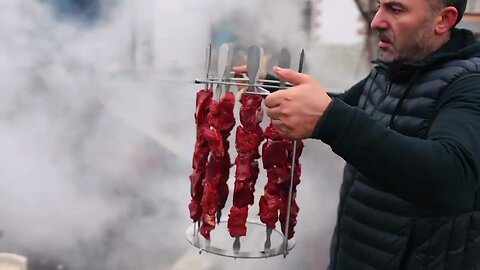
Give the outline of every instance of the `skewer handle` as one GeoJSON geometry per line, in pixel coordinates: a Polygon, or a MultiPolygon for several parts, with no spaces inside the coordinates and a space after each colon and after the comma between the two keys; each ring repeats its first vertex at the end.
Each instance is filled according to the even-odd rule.
{"type": "Polygon", "coordinates": [[[255,89],[254,84],[258,81],[261,62],[263,55],[263,51],[261,47],[256,45],[252,45],[248,50],[247,61],[247,72],[249,80],[249,91],[254,93],[255,89]]]}
{"type": "Polygon", "coordinates": [[[209,80],[211,64],[212,52],[212,47],[211,43],[210,43],[207,48],[206,53],[206,64],[205,62],[206,76],[205,89],[209,90],[208,89],[209,87],[209,83],[207,81],[209,80]]]}

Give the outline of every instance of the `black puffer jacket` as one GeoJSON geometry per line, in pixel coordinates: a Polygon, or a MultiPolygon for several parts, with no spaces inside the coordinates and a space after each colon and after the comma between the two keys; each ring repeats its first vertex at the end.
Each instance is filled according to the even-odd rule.
{"type": "Polygon", "coordinates": [[[478,191],[480,176],[480,46],[474,39],[472,33],[466,30],[454,30],[450,41],[421,62],[390,66],[379,62],[367,78],[342,95],[334,99],[331,105],[319,122],[313,136],[330,145],[333,151],[342,157],[347,163],[340,195],[337,223],[331,249],[331,266],[333,270],[360,270],[432,269],[439,270],[480,269],[480,195],[478,191]]]}

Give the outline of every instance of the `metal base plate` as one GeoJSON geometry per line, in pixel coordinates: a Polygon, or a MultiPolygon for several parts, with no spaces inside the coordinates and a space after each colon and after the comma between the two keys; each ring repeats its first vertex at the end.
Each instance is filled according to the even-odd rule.
{"type": "Polygon", "coordinates": [[[287,256],[289,250],[293,249],[295,245],[295,238],[288,240],[288,252],[285,251],[284,240],[284,236],[281,231],[274,229],[271,235],[271,248],[267,250],[264,250],[264,243],[266,239],[266,226],[258,220],[248,219],[247,222],[247,236],[240,238],[241,246],[239,251],[234,250],[233,245],[235,238],[230,237],[227,226],[227,220],[222,220],[211,233],[211,237],[210,241],[207,240],[199,233],[197,225],[193,224],[186,230],[186,237],[189,243],[199,249],[200,253],[203,251],[213,254],[227,257],[236,258],[254,259],[257,258],[266,258],[281,255],[287,256]]]}

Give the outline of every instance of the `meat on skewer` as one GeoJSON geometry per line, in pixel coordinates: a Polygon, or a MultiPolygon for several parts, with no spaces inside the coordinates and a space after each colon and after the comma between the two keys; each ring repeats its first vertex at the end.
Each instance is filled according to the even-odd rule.
{"type": "Polygon", "coordinates": [[[204,133],[208,125],[207,118],[214,91],[202,89],[198,92],[196,98],[196,110],[194,115],[196,126],[196,140],[192,162],[192,166],[193,170],[190,176],[191,187],[190,191],[191,195],[191,201],[189,205],[190,216],[194,223],[200,220],[202,213],[202,209],[200,205],[202,199],[203,189],[203,182],[206,172],[206,165],[210,150],[209,146],[205,138],[204,133]]]}
{"type": "MultiPolygon", "coordinates": [[[[290,214],[289,218],[289,222],[288,239],[292,239],[295,233],[294,229],[297,223],[297,219],[299,208],[296,199],[297,187],[300,182],[301,169],[301,165],[299,162],[299,158],[302,153],[304,145],[302,141],[297,141],[297,146],[295,160],[295,169],[293,178],[293,182],[291,204],[290,214]]],[[[282,183],[283,190],[282,193],[282,198],[283,198],[280,210],[280,215],[279,217],[281,224],[282,231],[285,235],[286,231],[287,216],[288,202],[289,191],[290,185],[290,179],[288,183],[282,183]]],[[[288,158],[291,163],[293,158],[293,144],[288,150],[288,158]]],[[[290,168],[292,167],[290,163],[290,168]]]]}
{"type": "Polygon", "coordinates": [[[236,207],[237,206],[232,206],[230,210],[228,222],[228,226],[229,232],[232,237],[236,237],[245,236],[247,232],[246,222],[248,215],[248,206],[240,208],[236,207]]]}
{"type": "Polygon", "coordinates": [[[264,188],[264,194],[260,199],[259,204],[260,216],[260,220],[266,225],[267,229],[275,229],[279,216],[279,211],[281,207],[281,197],[282,187],[279,183],[288,182],[289,177],[287,153],[290,142],[282,138],[274,127],[270,124],[265,130],[264,135],[267,140],[263,145],[262,150],[262,156],[263,166],[267,171],[267,183],[264,188]]]}
{"type": "MultiPolygon", "coordinates": [[[[258,96],[243,94],[241,98],[240,121],[242,125],[237,128],[235,146],[238,154],[235,160],[236,169],[233,196],[233,205],[230,212],[227,226],[232,237],[246,236],[246,222],[248,214],[248,207],[254,203],[255,186],[259,171],[258,158],[262,157],[263,164],[267,172],[268,181],[264,189],[264,194],[259,201],[261,221],[265,224],[268,229],[274,229],[276,222],[280,221],[282,231],[286,234],[286,224],[288,219],[289,226],[288,239],[292,238],[295,233],[294,229],[299,209],[296,200],[296,189],[300,181],[301,167],[299,160],[303,147],[302,141],[297,143],[294,178],[290,216],[287,217],[288,203],[293,153],[293,143],[282,138],[276,129],[271,125],[263,132],[260,126],[263,116],[263,112],[261,106],[262,98],[258,96]],[[258,149],[264,138],[268,138],[262,148],[261,156],[258,149]]],[[[190,217],[194,222],[202,220],[201,233],[206,239],[210,239],[210,232],[216,227],[216,214],[224,208],[229,192],[227,183],[229,176],[229,171],[232,165],[228,152],[229,144],[228,138],[235,124],[235,119],[233,113],[235,99],[232,93],[228,93],[218,101],[212,100],[213,90],[202,90],[197,93],[195,120],[197,127],[197,137],[192,164],[193,171],[190,176],[191,186],[191,201],[189,205],[190,217]]]]}
{"type": "MultiPolygon", "coordinates": [[[[264,189],[264,194],[260,199],[259,205],[260,209],[260,219],[265,224],[268,229],[274,229],[278,220],[280,220],[283,233],[286,233],[286,229],[288,201],[291,179],[291,175],[293,152],[293,142],[283,139],[275,128],[270,124],[265,131],[264,134],[267,139],[262,148],[262,159],[264,167],[267,171],[267,183],[264,189]]],[[[296,224],[296,218],[298,214],[299,208],[295,200],[296,194],[296,188],[300,181],[301,166],[299,160],[303,147],[303,143],[298,141],[297,146],[295,164],[294,183],[292,189],[292,200],[289,221],[289,231],[288,239],[292,238],[294,234],[294,228],[296,224]]]]}
{"type": "Polygon", "coordinates": [[[245,236],[247,231],[246,226],[249,205],[253,205],[254,201],[255,184],[259,173],[259,166],[257,160],[260,156],[258,149],[263,139],[263,133],[260,124],[263,118],[263,111],[261,107],[262,97],[253,95],[242,94],[240,101],[242,105],[240,109],[240,121],[242,125],[237,128],[236,133],[236,139],[235,146],[238,154],[235,160],[236,169],[235,178],[235,182],[233,198],[233,205],[230,211],[228,223],[229,234],[233,237],[237,237],[245,236]]]}
{"type": "Polygon", "coordinates": [[[221,210],[224,206],[228,196],[228,187],[227,183],[229,176],[229,172],[231,165],[230,157],[228,152],[229,146],[228,138],[235,124],[235,120],[233,112],[235,100],[233,93],[229,92],[218,101],[212,99],[209,112],[207,116],[208,128],[204,132],[205,138],[210,148],[211,154],[206,167],[206,172],[203,195],[201,203],[202,213],[202,225],[199,232],[207,239],[210,239],[210,232],[215,228],[216,222],[216,213],[221,210]]]}

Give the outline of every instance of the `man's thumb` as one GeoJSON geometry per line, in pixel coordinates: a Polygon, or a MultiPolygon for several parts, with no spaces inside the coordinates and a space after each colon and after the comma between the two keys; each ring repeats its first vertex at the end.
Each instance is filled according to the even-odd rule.
{"type": "Polygon", "coordinates": [[[278,78],[289,82],[295,85],[303,84],[308,83],[312,81],[312,79],[309,75],[305,74],[299,73],[291,69],[286,69],[275,66],[273,70],[275,74],[278,78]]]}

